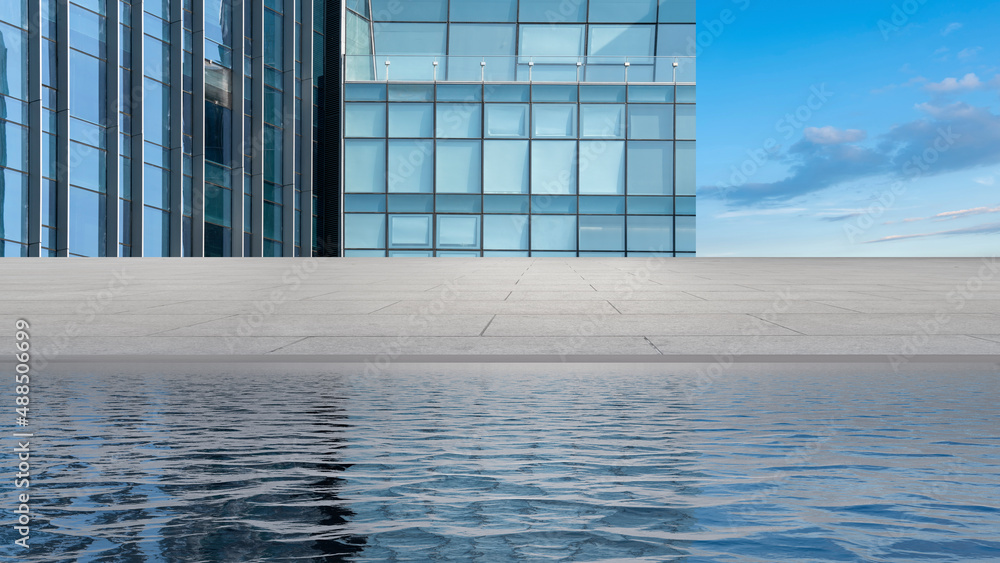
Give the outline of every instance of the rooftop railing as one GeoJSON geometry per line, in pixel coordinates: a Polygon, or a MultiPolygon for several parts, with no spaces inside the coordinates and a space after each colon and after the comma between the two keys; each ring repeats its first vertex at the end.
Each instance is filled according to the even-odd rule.
{"type": "Polygon", "coordinates": [[[350,82],[530,82],[645,83],[664,83],[695,84],[696,58],[687,56],[665,57],[621,57],[601,56],[579,57],[498,56],[492,57],[401,55],[345,55],[345,79],[350,82]]]}

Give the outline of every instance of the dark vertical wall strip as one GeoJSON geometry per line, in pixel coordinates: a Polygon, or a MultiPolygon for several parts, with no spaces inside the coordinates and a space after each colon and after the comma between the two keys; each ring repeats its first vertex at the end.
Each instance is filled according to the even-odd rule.
{"type": "Polygon", "coordinates": [[[341,130],[341,86],[342,0],[315,0],[325,2],[325,16],[324,75],[319,78],[319,116],[317,157],[315,163],[315,188],[318,198],[318,215],[316,256],[341,257],[340,225],[341,209],[341,184],[340,180],[342,135],[341,130]]]}

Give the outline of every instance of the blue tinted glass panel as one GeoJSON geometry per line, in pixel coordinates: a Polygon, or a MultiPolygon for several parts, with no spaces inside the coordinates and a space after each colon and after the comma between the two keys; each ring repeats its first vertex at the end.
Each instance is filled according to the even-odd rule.
{"type": "Polygon", "coordinates": [[[533,138],[576,138],[577,106],[568,104],[539,104],[533,106],[533,138]]]}
{"type": "Polygon", "coordinates": [[[270,10],[264,10],[264,35],[268,40],[264,41],[263,52],[263,60],[265,65],[268,65],[277,69],[281,69],[283,64],[283,50],[282,29],[283,16],[270,10]]]}
{"type": "Polygon", "coordinates": [[[77,186],[86,188],[103,193],[106,188],[106,152],[74,142],[70,142],[70,183],[77,186]]]}
{"type": "Polygon", "coordinates": [[[657,0],[590,0],[589,22],[620,22],[629,23],[648,22],[652,23],[656,21],[657,13],[657,0]]]}
{"type": "Polygon", "coordinates": [[[477,84],[472,85],[468,84],[442,84],[437,86],[437,101],[470,102],[482,101],[482,86],[477,84]]]}
{"type": "Polygon", "coordinates": [[[450,9],[450,20],[454,22],[515,22],[517,18],[517,0],[479,0],[475,1],[452,1],[450,9]]]}
{"type": "Polygon", "coordinates": [[[480,235],[479,216],[454,216],[442,215],[437,217],[437,248],[478,248],[480,235]]]}
{"type": "Polygon", "coordinates": [[[485,137],[490,138],[527,138],[527,117],[529,113],[529,106],[525,104],[485,104],[485,123],[486,128],[485,137]]]}
{"type": "Polygon", "coordinates": [[[628,198],[628,214],[643,215],[669,215],[673,214],[673,198],[660,196],[637,196],[628,198]]]}
{"type": "Polygon", "coordinates": [[[525,214],[529,213],[529,196],[523,195],[484,195],[484,209],[486,213],[502,213],[525,214]]]}
{"type": "Polygon", "coordinates": [[[377,214],[344,214],[344,228],[345,246],[349,248],[384,248],[386,239],[385,232],[385,215],[377,214]]]}
{"type": "Polygon", "coordinates": [[[231,35],[232,23],[232,0],[205,0],[204,7],[204,26],[205,36],[209,39],[221,45],[232,46],[232,39],[231,35]]]}
{"type": "Polygon", "coordinates": [[[696,103],[696,86],[692,85],[678,85],[676,88],[677,103],[696,103]]]}
{"type": "Polygon", "coordinates": [[[144,167],[143,174],[143,196],[145,204],[154,207],[166,210],[169,210],[170,200],[170,173],[160,168],[146,164],[144,167]]]}
{"type": "Polygon", "coordinates": [[[513,80],[514,74],[515,37],[516,25],[480,24],[454,24],[450,26],[449,44],[448,79],[454,81],[481,81],[484,77],[486,81],[513,80]]]}
{"type": "Polygon", "coordinates": [[[625,103],[626,99],[626,90],[624,85],[581,85],[579,94],[581,103],[625,103]]]}
{"type": "Polygon", "coordinates": [[[436,198],[436,212],[441,213],[482,213],[482,197],[479,195],[438,195],[436,198]]]}
{"type": "MultiPolygon", "coordinates": [[[[589,29],[590,35],[588,46],[588,55],[596,57],[606,57],[620,59],[627,56],[631,63],[642,62],[650,64],[653,62],[642,58],[654,55],[655,37],[655,26],[649,25],[634,25],[630,26],[618,25],[591,25],[589,29]]],[[[598,62],[611,62],[598,59],[598,62]]],[[[588,59],[588,63],[594,62],[588,59]]]]}
{"type": "Polygon", "coordinates": [[[386,212],[386,197],[382,195],[352,194],[345,194],[344,201],[345,212],[386,212]]]}
{"type": "Polygon", "coordinates": [[[447,21],[447,14],[448,0],[405,0],[401,2],[397,0],[371,0],[373,21],[447,21]]]}
{"type": "Polygon", "coordinates": [[[696,139],[696,106],[687,104],[676,104],[676,117],[677,121],[676,128],[676,139],[696,139]]]}
{"type": "Polygon", "coordinates": [[[385,142],[381,140],[345,140],[345,192],[384,192],[386,181],[385,171],[386,163],[386,153],[385,142]]]}
{"type": "Polygon", "coordinates": [[[630,104],[628,108],[629,116],[628,126],[630,139],[673,139],[673,104],[630,104]]]}
{"type": "Polygon", "coordinates": [[[695,23],[696,19],[696,0],[659,0],[659,21],[663,23],[695,23]]]}
{"type": "Polygon", "coordinates": [[[403,194],[388,195],[388,211],[394,213],[430,213],[434,211],[434,195],[403,194]]]}
{"type": "Polygon", "coordinates": [[[678,141],[676,144],[676,185],[675,189],[676,195],[685,195],[694,196],[696,193],[696,145],[695,141],[678,141]]]}
{"type": "Polygon", "coordinates": [[[472,141],[438,141],[436,156],[436,192],[441,193],[481,193],[482,189],[481,180],[482,169],[481,164],[481,143],[477,140],[472,141]]]}
{"type": "Polygon", "coordinates": [[[483,255],[487,257],[527,257],[531,254],[526,251],[484,251],[483,255]]]}
{"type": "Polygon", "coordinates": [[[581,130],[580,134],[581,138],[623,139],[625,135],[625,105],[597,104],[581,104],[580,108],[581,130]]]}
{"type": "Polygon", "coordinates": [[[530,87],[527,85],[513,84],[487,84],[485,87],[485,102],[528,102],[530,99],[530,87]]]}
{"type": "Polygon", "coordinates": [[[431,215],[394,215],[389,217],[389,248],[396,248],[431,247],[431,215]]]}
{"type": "Polygon", "coordinates": [[[479,257],[480,253],[477,251],[441,251],[436,253],[436,257],[479,257]]]}
{"type": "Polygon", "coordinates": [[[386,101],[386,86],[383,84],[345,84],[345,99],[348,101],[386,101]]]}
{"type": "Polygon", "coordinates": [[[534,85],[532,88],[532,102],[577,102],[578,88],[576,85],[557,85],[547,84],[545,85],[534,85]]]}
{"type": "Polygon", "coordinates": [[[27,242],[28,218],[27,212],[28,206],[27,175],[8,169],[0,169],[0,239],[14,240],[20,242],[27,242]]]}
{"type": "Polygon", "coordinates": [[[348,0],[347,7],[357,13],[364,17],[369,18],[370,16],[368,8],[368,0],[348,0]]]}
{"type": "Polygon", "coordinates": [[[104,196],[90,191],[77,188],[70,188],[69,217],[69,253],[85,256],[101,256],[105,244],[106,224],[104,196]]]}
{"type": "Polygon", "coordinates": [[[70,45],[74,48],[100,58],[105,58],[105,18],[87,10],[82,9],[71,3],[69,8],[71,24],[70,29],[70,45]]]}
{"type": "MultiPolygon", "coordinates": [[[[106,64],[95,58],[70,49],[70,82],[77,86],[70,89],[70,111],[73,116],[102,125],[106,125],[106,64]]],[[[158,92],[149,92],[150,89],[162,90],[164,86],[147,80],[148,88],[144,95],[153,97],[147,104],[152,104],[152,109],[147,111],[156,112],[161,106],[156,104],[158,92]]],[[[8,50],[8,58],[12,54],[8,50]]]]}
{"type": "Polygon", "coordinates": [[[388,97],[389,101],[412,101],[416,102],[425,101],[434,101],[434,86],[430,84],[390,84],[388,88],[388,97]]]}
{"type": "Polygon", "coordinates": [[[641,86],[628,86],[629,103],[672,103],[674,98],[674,86],[659,86],[643,85],[641,86]]]}
{"type": "Polygon", "coordinates": [[[232,215],[231,211],[232,193],[230,190],[210,184],[206,184],[204,193],[205,203],[205,221],[225,227],[231,227],[232,215]]]}
{"type": "Polygon", "coordinates": [[[577,192],[577,143],[573,141],[532,141],[531,194],[572,194],[577,192]]]}
{"type": "Polygon", "coordinates": [[[628,216],[627,221],[628,251],[672,252],[673,216],[628,216]]]}
{"type": "Polygon", "coordinates": [[[531,250],[561,250],[566,251],[577,249],[577,216],[559,216],[531,215],[531,250]]]}
{"type": "Polygon", "coordinates": [[[581,22],[586,21],[587,9],[587,0],[573,0],[569,1],[563,0],[523,0],[520,2],[519,21],[524,22],[581,22]]]}
{"type": "Polygon", "coordinates": [[[143,256],[150,257],[165,257],[170,255],[170,244],[169,240],[170,230],[169,219],[170,213],[147,207],[143,207],[143,214],[144,221],[143,228],[143,256]]]}
{"type": "Polygon", "coordinates": [[[447,24],[407,23],[383,23],[375,25],[375,44],[377,73],[383,78],[386,71],[384,62],[389,60],[388,77],[393,80],[431,80],[434,76],[433,62],[446,54],[447,24]]]}
{"type": "Polygon", "coordinates": [[[381,103],[346,103],[345,108],[345,136],[350,137],[384,137],[386,129],[386,112],[385,105],[381,103]]]}
{"type": "Polygon", "coordinates": [[[669,24],[665,25],[659,25],[657,51],[657,56],[694,56],[696,53],[696,26],[693,24],[669,24]]]}
{"type": "Polygon", "coordinates": [[[676,214],[681,215],[694,215],[696,212],[696,197],[675,197],[676,214]]]}
{"type": "Polygon", "coordinates": [[[145,85],[143,105],[143,116],[145,140],[164,146],[169,146],[170,117],[170,97],[168,87],[147,78],[143,80],[145,85]]]}
{"type": "Polygon", "coordinates": [[[529,141],[484,141],[484,193],[501,193],[528,194],[529,162],[529,141]]]}
{"type": "Polygon", "coordinates": [[[528,57],[533,57],[535,62],[562,63],[570,62],[575,65],[575,58],[584,54],[584,25],[521,25],[520,30],[520,43],[518,53],[522,60],[528,57]],[[574,57],[573,61],[558,60],[558,57],[574,57]]]}
{"type": "Polygon", "coordinates": [[[531,196],[531,212],[539,214],[575,214],[577,211],[577,198],[574,196],[561,196],[541,195],[541,196],[531,196]]]}
{"type": "Polygon", "coordinates": [[[483,217],[484,225],[484,248],[498,250],[528,250],[528,219],[527,215],[488,215],[483,217]]]}
{"type": "MultiPolygon", "coordinates": [[[[4,59],[4,72],[0,74],[0,80],[4,87],[1,93],[23,100],[27,100],[27,44],[25,32],[0,22],[0,36],[3,40],[6,51],[4,59]]],[[[90,77],[90,81],[94,79],[95,74],[90,77]]],[[[86,57],[81,53],[78,57],[86,57]]]]}
{"type": "Polygon", "coordinates": [[[673,143],[660,141],[634,141],[628,143],[628,163],[627,170],[628,174],[627,191],[629,195],[673,195],[673,143]]]}
{"type": "MultiPolygon", "coordinates": [[[[0,122],[0,167],[27,172],[28,164],[28,156],[27,152],[28,142],[28,128],[9,122],[0,122]]],[[[89,141],[95,144],[99,142],[103,145],[103,135],[98,138],[89,141]]],[[[6,100],[0,98],[0,116],[2,116],[3,105],[6,100]]],[[[94,128],[95,130],[104,131],[94,128]]]]}
{"type": "Polygon", "coordinates": [[[625,251],[625,218],[621,216],[580,216],[579,221],[579,247],[581,251],[625,251]]]}
{"type": "Polygon", "coordinates": [[[625,193],[625,142],[581,141],[580,146],[580,154],[579,161],[580,177],[579,194],[609,195],[620,195],[625,193]]]}
{"type": "Polygon", "coordinates": [[[345,250],[344,257],[377,258],[383,258],[387,255],[385,250],[345,250]]]}
{"type": "Polygon", "coordinates": [[[143,37],[144,41],[144,49],[143,56],[144,60],[143,73],[147,76],[154,78],[162,82],[169,84],[170,80],[170,53],[168,45],[164,42],[147,35],[143,37]]]}
{"type": "Polygon", "coordinates": [[[676,246],[675,250],[679,252],[696,252],[696,217],[676,217],[676,246]]]}
{"type": "Polygon", "coordinates": [[[603,196],[581,196],[579,199],[579,214],[608,214],[612,215],[625,213],[625,197],[603,196]]]}
{"type": "Polygon", "coordinates": [[[434,154],[433,141],[390,140],[388,155],[388,192],[393,193],[433,193],[434,154]]]}
{"type": "Polygon", "coordinates": [[[388,253],[389,257],[408,258],[429,258],[433,256],[433,251],[389,251],[388,253]]]}
{"type": "Polygon", "coordinates": [[[438,103],[437,108],[437,136],[441,138],[481,138],[481,104],[475,103],[460,104],[450,103],[438,103]]]}
{"type": "Polygon", "coordinates": [[[0,21],[8,23],[14,26],[25,28],[27,25],[27,4],[26,0],[9,0],[0,7],[0,21]]]}
{"type": "Polygon", "coordinates": [[[389,105],[389,137],[433,137],[434,116],[433,114],[434,104],[393,103],[389,105]]]}

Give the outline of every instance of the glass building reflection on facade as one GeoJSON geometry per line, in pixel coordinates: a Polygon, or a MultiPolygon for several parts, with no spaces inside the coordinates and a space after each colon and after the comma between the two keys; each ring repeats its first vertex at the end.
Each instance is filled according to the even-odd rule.
{"type": "Polygon", "coordinates": [[[695,11],[694,0],[210,0],[6,0],[0,7],[0,237],[3,256],[556,256],[693,255],[695,246],[695,11]]]}

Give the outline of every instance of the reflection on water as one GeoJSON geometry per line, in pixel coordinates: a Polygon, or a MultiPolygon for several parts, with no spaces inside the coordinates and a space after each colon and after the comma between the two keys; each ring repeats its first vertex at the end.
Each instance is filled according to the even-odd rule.
{"type": "MultiPolygon", "coordinates": [[[[29,557],[12,548],[12,521],[4,520],[0,553],[27,561],[506,561],[510,560],[621,561],[990,561],[1000,555],[1000,465],[995,373],[916,373],[904,378],[855,372],[808,374],[784,368],[739,372],[709,382],[684,367],[418,367],[371,378],[340,368],[344,373],[293,373],[259,366],[255,376],[208,367],[155,375],[77,373],[36,378],[32,391],[34,425],[32,497],[36,511],[29,557]]],[[[13,472],[9,455],[0,469],[13,472]]]]}

